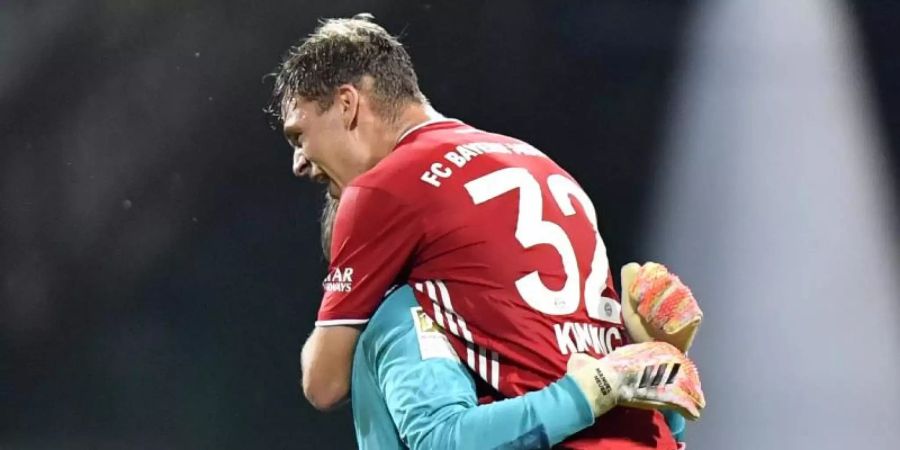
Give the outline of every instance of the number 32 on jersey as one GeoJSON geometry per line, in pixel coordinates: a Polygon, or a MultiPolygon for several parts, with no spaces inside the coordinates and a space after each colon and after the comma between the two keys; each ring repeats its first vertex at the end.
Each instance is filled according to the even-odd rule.
{"type": "MultiPolygon", "coordinates": [[[[506,168],[487,174],[464,185],[476,205],[480,204],[514,190],[519,190],[518,215],[515,236],[525,249],[542,244],[551,245],[560,255],[566,279],[564,286],[558,291],[545,286],[536,270],[517,280],[515,284],[520,295],[529,306],[538,311],[550,315],[566,315],[574,313],[578,309],[581,299],[580,284],[580,273],[575,251],[567,234],[558,224],[543,219],[543,198],[539,181],[524,168],[506,168]]],[[[592,226],[596,237],[596,246],[589,274],[585,280],[584,299],[587,314],[594,319],[621,324],[620,304],[614,300],[601,296],[609,269],[605,246],[598,232],[595,209],[587,195],[577,184],[565,176],[554,174],[547,178],[546,185],[555,202],[565,216],[577,214],[571,198],[578,201],[592,226]]]]}

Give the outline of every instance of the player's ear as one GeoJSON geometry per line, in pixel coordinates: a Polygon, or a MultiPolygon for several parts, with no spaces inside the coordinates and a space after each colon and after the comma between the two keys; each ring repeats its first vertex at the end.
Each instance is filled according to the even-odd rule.
{"type": "Polygon", "coordinates": [[[340,109],[341,115],[345,128],[350,129],[355,127],[360,105],[360,93],[358,89],[351,84],[345,84],[338,87],[337,92],[337,105],[340,109]]]}

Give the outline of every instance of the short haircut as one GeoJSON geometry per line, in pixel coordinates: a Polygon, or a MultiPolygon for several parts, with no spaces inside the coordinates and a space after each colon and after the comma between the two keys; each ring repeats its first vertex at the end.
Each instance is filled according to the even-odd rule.
{"type": "Polygon", "coordinates": [[[327,19],[322,21],[312,34],[290,49],[274,73],[275,81],[272,101],[266,110],[278,120],[283,120],[284,107],[295,98],[317,102],[321,112],[332,106],[336,89],[343,84],[351,84],[362,90],[363,77],[369,76],[373,79],[372,93],[375,112],[390,122],[396,119],[402,107],[410,102],[424,103],[425,99],[418,86],[418,81],[410,57],[399,40],[373,21],[373,15],[363,13],[350,18],[327,19]]]}

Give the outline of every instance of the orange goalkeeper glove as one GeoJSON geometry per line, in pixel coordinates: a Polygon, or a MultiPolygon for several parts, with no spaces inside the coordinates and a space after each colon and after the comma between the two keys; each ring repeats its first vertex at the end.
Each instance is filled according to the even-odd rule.
{"type": "Polygon", "coordinates": [[[649,262],[640,267],[637,263],[629,263],[621,269],[621,280],[623,315],[626,328],[635,342],[663,341],[673,345],[686,354],[689,349],[702,320],[703,314],[689,288],[683,284],[679,278],[668,271],[666,267],[657,263],[649,262]]]}

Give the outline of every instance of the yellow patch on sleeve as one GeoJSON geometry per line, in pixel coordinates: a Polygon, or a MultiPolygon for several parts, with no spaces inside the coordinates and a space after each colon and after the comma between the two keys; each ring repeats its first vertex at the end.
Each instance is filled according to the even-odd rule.
{"type": "Polygon", "coordinates": [[[432,319],[425,314],[421,307],[414,307],[410,309],[417,337],[420,353],[423,360],[435,358],[442,358],[459,360],[457,355],[444,332],[432,319]]]}

